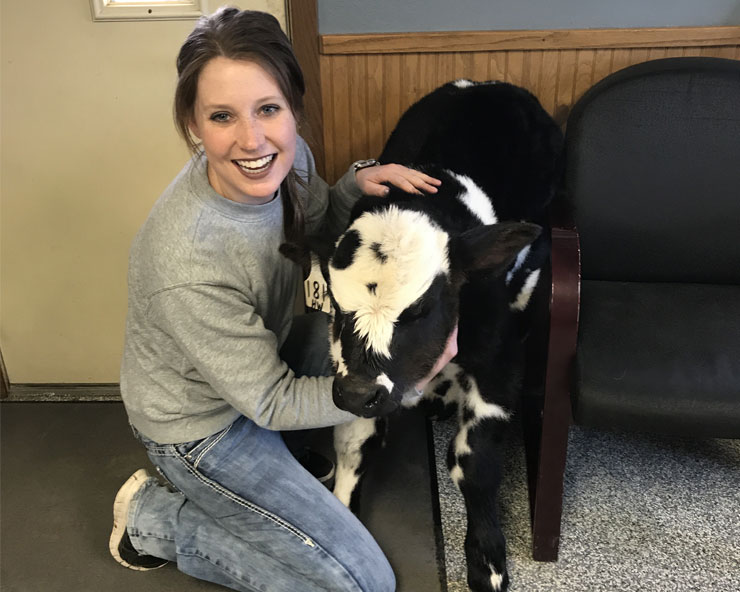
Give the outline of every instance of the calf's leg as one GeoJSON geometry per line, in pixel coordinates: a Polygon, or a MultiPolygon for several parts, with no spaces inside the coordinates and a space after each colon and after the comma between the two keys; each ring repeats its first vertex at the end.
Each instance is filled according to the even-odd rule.
{"type": "Polygon", "coordinates": [[[334,431],[334,443],[337,459],[334,493],[337,498],[355,514],[359,514],[360,492],[362,479],[376,451],[384,445],[387,422],[384,418],[358,418],[350,422],[335,426],[334,431]]]}
{"type": "Polygon", "coordinates": [[[497,494],[501,478],[500,445],[504,424],[510,417],[509,411],[498,405],[483,399],[474,380],[466,376],[460,376],[467,394],[459,409],[459,429],[450,444],[447,461],[451,477],[460,490],[465,500],[468,522],[465,544],[469,587],[474,592],[502,592],[508,589],[509,578],[506,566],[506,551],[505,540],[498,521],[497,494]]]}

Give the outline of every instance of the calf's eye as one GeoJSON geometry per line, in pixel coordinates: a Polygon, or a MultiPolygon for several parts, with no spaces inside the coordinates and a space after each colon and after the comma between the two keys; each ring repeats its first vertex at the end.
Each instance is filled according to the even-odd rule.
{"type": "Polygon", "coordinates": [[[398,320],[398,324],[407,324],[425,317],[430,313],[430,308],[425,302],[419,302],[413,304],[402,312],[398,320]]]}

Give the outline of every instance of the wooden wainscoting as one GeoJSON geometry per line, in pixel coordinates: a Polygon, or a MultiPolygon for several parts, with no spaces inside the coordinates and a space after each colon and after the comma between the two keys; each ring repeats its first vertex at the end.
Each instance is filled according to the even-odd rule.
{"type": "Polygon", "coordinates": [[[740,27],[710,27],[705,28],[637,29],[571,31],[508,31],[343,35],[324,35],[319,38],[319,63],[321,83],[321,117],[309,122],[313,129],[323,129],[323,158],[325,178],[330,184],[337,180],[354,160],[376,156],[404,110],[423,95],[446,82],[460,78],[479,80],[502,80],[523,86],[533,92],[559,123],[564,123],[571,106],[591,86],[610,73],[643,61],[676,56],[711,56],[740,59],[740,27]]]}

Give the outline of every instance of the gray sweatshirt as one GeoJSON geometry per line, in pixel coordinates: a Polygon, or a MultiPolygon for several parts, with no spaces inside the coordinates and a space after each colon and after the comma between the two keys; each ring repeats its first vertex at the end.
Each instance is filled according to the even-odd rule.
{"type": "MultiPolygon", "coordinates": [[[[217,195],[208,182],[204,155],[192,159],[162,194],[132,244],[129,263],[128,311],[121,374],[121,393],[131,424],[144,435],[158,443],[179,443],[210,436],[244,414],[262,427],[277,430],[323,427],[349,421],[355,417],[334,407],[331,395],[332,377],[296,377],[277,354],[290,329],[300,274],[298,267],[277,252],[284,239],[282,205],[280,197],[262,205],[241,204],[217,195]]],[[[360,191],[350,170],[332,189],[316,174],[313,158],[305,142],[299,138],[294,168],[309,185],[305,197],[307,231],[316,231],[325,221],[333,232],[340,232],[360,191]]]]}

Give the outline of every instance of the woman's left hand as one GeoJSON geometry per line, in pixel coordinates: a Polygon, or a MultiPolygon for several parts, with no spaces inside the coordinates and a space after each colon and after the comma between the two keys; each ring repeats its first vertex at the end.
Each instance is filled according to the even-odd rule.
{"type": "Polygon", "coordinates": [[[385,196],[389,190],[383,183],[389,182],[395,186],[409,193],[422,194],[423,192],[430,193],[436,193],[441,181],[419,171],[396,164],[388,164],[360,169],[356,173],[356,181],[361,191],[366,195],[385,196]]]}
{"type": "Polygon", "coordinates": [[[457,339],[458,331],[457,322],[448,338],[446,344],[445,349],[434,365],[432,369],[427,376],[414,386],[418,393],[422,392],[427,385],[447,364],[451,360],[457,355],[458,351],[457,339]]]}

